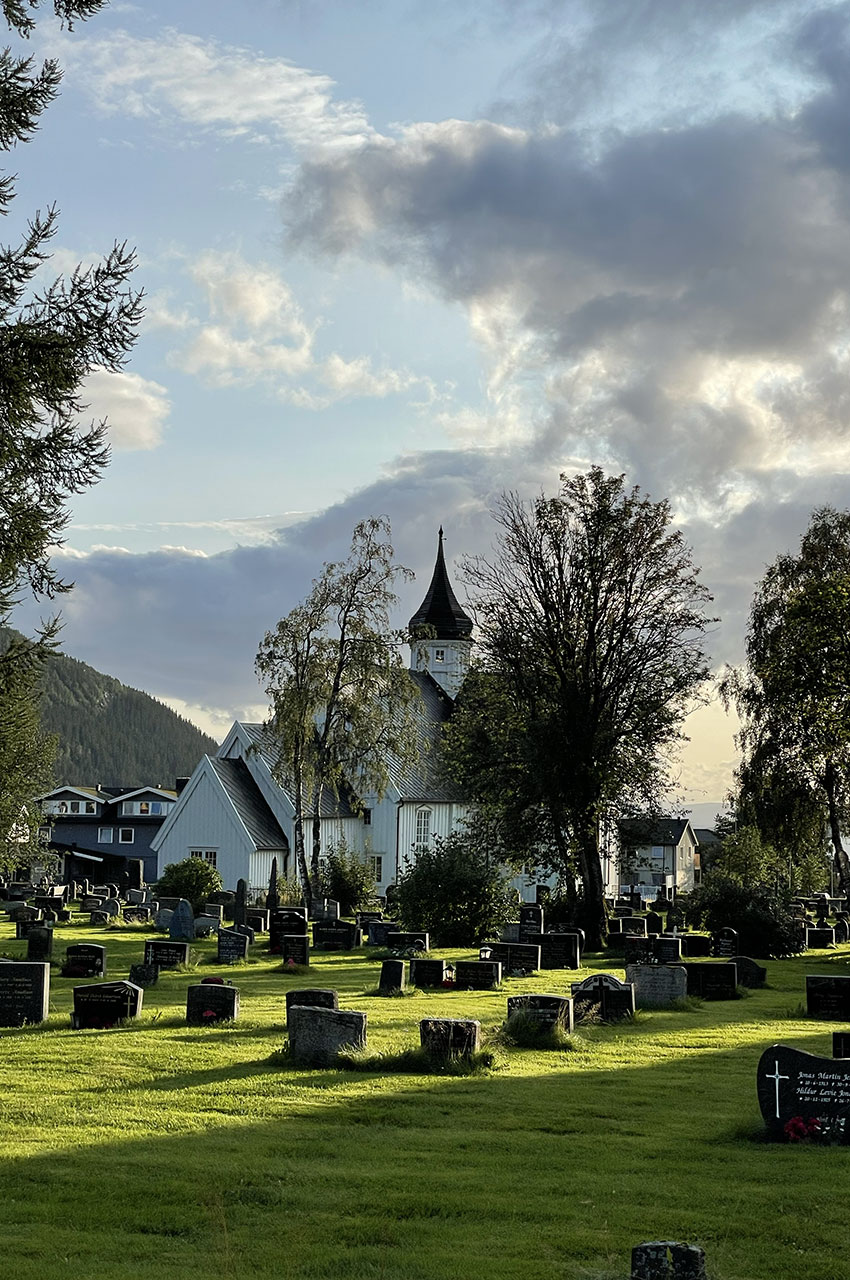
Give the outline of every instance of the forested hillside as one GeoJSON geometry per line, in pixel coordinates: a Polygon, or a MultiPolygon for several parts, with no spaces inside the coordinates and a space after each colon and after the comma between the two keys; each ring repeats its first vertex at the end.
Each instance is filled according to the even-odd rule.
{"type": "Polygon", "coordinates": [[[78,660],[59,654],[50,658],[45,675],[42,721],[44,731],[58,736],[59,742],[54,769],[56,782],[83,785],[124,785],[159,784],[172,788],[176,777],[190,775],[202,755],[216,752],[216,742],[183,717],[149,695],[129,687],[78,660]]]}

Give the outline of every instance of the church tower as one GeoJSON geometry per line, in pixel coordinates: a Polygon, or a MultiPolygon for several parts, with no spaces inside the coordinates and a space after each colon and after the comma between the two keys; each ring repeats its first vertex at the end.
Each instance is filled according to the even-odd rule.
{"type": "Polygon", "coordinates": [[[421,639],[414,638],[411,645],[411,669],[415,671],[427,671],[452,699],[456,698],[468,668],[472,644],[471,636],[473,623],[457,601],[448,578],[443,551],[443,530],[440,526],[436,563],[429,588],[420,608],[410,619],[409,626],[414,636],[418,630],[428,628],[427,634],[421,639]]]}

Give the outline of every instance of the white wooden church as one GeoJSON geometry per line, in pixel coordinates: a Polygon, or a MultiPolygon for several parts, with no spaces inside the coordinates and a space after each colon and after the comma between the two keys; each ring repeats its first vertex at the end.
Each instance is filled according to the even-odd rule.
{"type": "MultiPolygon", "coordinates": [[[[432,749],[423,751],[418,766],[407,772],[390,763],[391,783],[385,796],[364,795],[362,812],[355,814],[343,799],[327,798],[322,819],[322,847],[326,850],[344,838],[347,847],[372,860],[380,894],[396,880],[400,869],[436,836],[447,836],[468,813],[461,797],[440,778],[437,762],[439,733],[447,721],[469,665],[473,625],[454,595],[446,568],[441,527],[434,571],[426,596],[410,622],[411,629],[426,626],[430,638],[416,642],[411,649],[411,676],[421,692],[419,736],[432,749]]],[[[215,756],[203,757],[151,845],[157,856],[157,875],[168,865],[195,855],[215,865],[229,889],[242,877],[254,890],[267,886],[274,857],[281,873],[294,874],[294,808],[290,797],[271,775],[272,752],[265,749],[262,725],[235,722],[215,756]]]]}

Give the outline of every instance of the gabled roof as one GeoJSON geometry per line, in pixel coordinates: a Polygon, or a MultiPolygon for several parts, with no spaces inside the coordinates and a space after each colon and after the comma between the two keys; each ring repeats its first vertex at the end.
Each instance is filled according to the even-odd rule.
{"type": "Polygon", "coordinates": [[[618,824],[621,842],[632,847],[678,845],[688,828],[693,832],[688,819],[663,818],[643,818],[621,820],[618,824]]]}
{"type": "Polygon", "coordinates": [[[411,618],[409,624],[410,631],[426,626],[433,629],[437,639],[468,639],[473,631],[473,622],[461,607],[454,594],[448,577],[443,550],[443,531],[441,526],[439,532],[437,557],[430,585],[421,606],[411,618]]]}
{"type": "Polygon", "coordinates": [[[122,791],[113,795],[113,802],[129,800],[139,796],[148,795],[153,795],[158,796],[164,799],[173,801],[177,798],[177,794],[176,790],[170,789],[166,789],[156,786],[143,786],[132,790],[122,791]]]}
{"type": "Polygon", "coordinates": [[[700,828],[694,828],[694,833],[698,841],[701,846],[721,844],[721,838],[714,829],[700,828]]]}
{"type": "MultiPolygon", "coordinates": [[[[237,722],[239,726],[244,732],[244,736],[267,766],[271,772],[276,764],[277,757],[272,737],[264,725],[255,723],[237,722]]],[[[325,789],[322,796],[320,816],[328,818],[349,818],[358,816],[353,798],[346,793],[345,789],[341,787],[339,798],[335,797],[331,790],[325,789]]],[[[223,750],[229,739],[229,734],[222,745],[223,750]]]]}
{"type": "Polygon", "coordinates": [[[36,798],[42,801],[65,794],[71,794],[87,800],[94,800],[104,803],[111,801],[111,796],[102,789],[87,787],[79,787],[68,785],[62,785],[36,798]]]}
{"type": "Polygon", "coordinates": [[[232,805],[257,849],[289,849],[289,841],[267,804],[243,760],[207,757],[228,799],[232,805]]]}

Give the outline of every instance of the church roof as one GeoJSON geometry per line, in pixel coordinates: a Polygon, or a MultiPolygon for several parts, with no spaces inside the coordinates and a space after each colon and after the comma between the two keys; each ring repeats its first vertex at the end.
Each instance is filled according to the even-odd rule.
{"type": "Polygon", "coordinates": [[[421,606],[411,618],[409,624],[411,631],[426,626],[433,628],[437,639],[466,639],[471,635],[473,624],[456,599],[449,580],[443,550],[443,531],[441,526],[439,533],[437,558],[430,585],[421,606]]]}
{"type": "Polygon", "coordinates": [[[289,842],[251,775],[243,760],[209,757],[212,766],[229,800],[245,827],[256,849],[284,850],[289,848],[289,842]]]}

